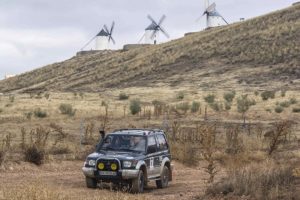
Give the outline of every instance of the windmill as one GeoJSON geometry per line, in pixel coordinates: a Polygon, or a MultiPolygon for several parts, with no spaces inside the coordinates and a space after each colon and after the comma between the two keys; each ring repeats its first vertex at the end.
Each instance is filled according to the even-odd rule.
{"type": "Polygon", "coordinates": [[[205,10],[201,17],[196,20],[199,21],[202,17],[206,15],[206,28],[211,28],[224,25],[227,25],[228,23],[225,19],[216,9],[216,3],[209,4],[209,0],[204,0],[205,2],[205,10]]]}
{"type": "Polygon", "coordinates": [[[162,24],[166,18],[166,16],[164,15],[161,17],[158,23],[149,15],[147,17],[151,22],[151,24],[145,29],[145,33],[144,34],[140,40],[139,43],[144,39],[144,43],[147,44],[157,44],[157,40],[159,35],[159,32],[162,32],[167,38],[171,37],[169,35],[162,26],[162,24]]]}
{"type": "Polygon", "coordinates": [[[91,42],[95,40],[95,50],[105,50],[109,49],[109,45],[111,41],[114,45],[115,43],[115,41],[112,36],[115,24],[115,22],[112,22],[111,28],[109,30],[108,27],[105,25],[104,25],[100,32],[95,36],[85,45],[83,47],[81,50],[82,50],[88,46],[91,42]]]}

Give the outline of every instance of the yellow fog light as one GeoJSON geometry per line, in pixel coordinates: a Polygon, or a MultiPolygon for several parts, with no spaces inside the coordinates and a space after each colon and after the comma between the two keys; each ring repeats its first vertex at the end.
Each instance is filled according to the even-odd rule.
{"type": "Polygon", "coordinates": [[[106,167],[105,166],[104,163],[99,163],[98,166],[99,169],[102,170],[106,167]]]}
{"type": "Polygon", "coordinates": [[[111,164],[111,169],[114,171],[118,170],[117,169],[117,165],[114,163],[111,164]]]}

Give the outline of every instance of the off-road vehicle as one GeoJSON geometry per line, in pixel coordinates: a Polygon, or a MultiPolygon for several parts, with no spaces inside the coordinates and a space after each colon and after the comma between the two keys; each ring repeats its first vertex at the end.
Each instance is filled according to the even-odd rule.
{"type": "Polygon", "coordinates": [[[84,174],[86,177],[86,184],[88,188],[96,188],[99,182],[109,182],[121,186],[126,186],[134,193],[142,193],[145,187],[149,181],[155,181],[158,188],[165,188],[172,179],[171,155],[165,134],[162,130],[134,129],[122,129],[106,135],[96,147],[96,152],[89,155],[86,160],[82,169],[84,174]]]}

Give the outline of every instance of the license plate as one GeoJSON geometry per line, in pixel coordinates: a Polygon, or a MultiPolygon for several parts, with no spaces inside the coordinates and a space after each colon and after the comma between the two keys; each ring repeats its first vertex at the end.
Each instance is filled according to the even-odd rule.
{"type": "Polygon", "coordinates": [[[115,176],[118,174],[116,172],[106,171],[100,171],[99,174],[101,176],[115,176]]]}

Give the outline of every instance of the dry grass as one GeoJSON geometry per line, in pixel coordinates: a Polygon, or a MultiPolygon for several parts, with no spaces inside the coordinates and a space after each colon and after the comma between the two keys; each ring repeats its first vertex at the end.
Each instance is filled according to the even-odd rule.
{"type": "MultiPolygon", "coordinates": [[[[0,187],[0,199],[18,200],[22,199],[23,200],[64,200],[79,199],[71,194],[66,192],[61,188],[50,186],[43,183],[33,183],[29,184],[20,185],[15,188],[4,188],[0,187]]],[[[149,199],[145,197],[137,195],[135,196],[123,193],[117,192],[113,193],[104,191],[99,191],[100,193],[99,195],[95,194],[88,195],[83,199],[92,200],[144,200],[149,199]]]]}
{"type": "Polygon", "coordinates": [[[296,198],[294,188],[294,184],[293,167],[288,165],[279,165],[270,160],[264,162],[259,164],[252,164],[239,168],[231,169],[225,179],[219,183],[207,189],[207,194],[214,195],[221,195],[219,194],[227,195],[230,193],[237,196],[249,196],[255,199],[262,200],[285,199],[292,199],[296,198]]]}

